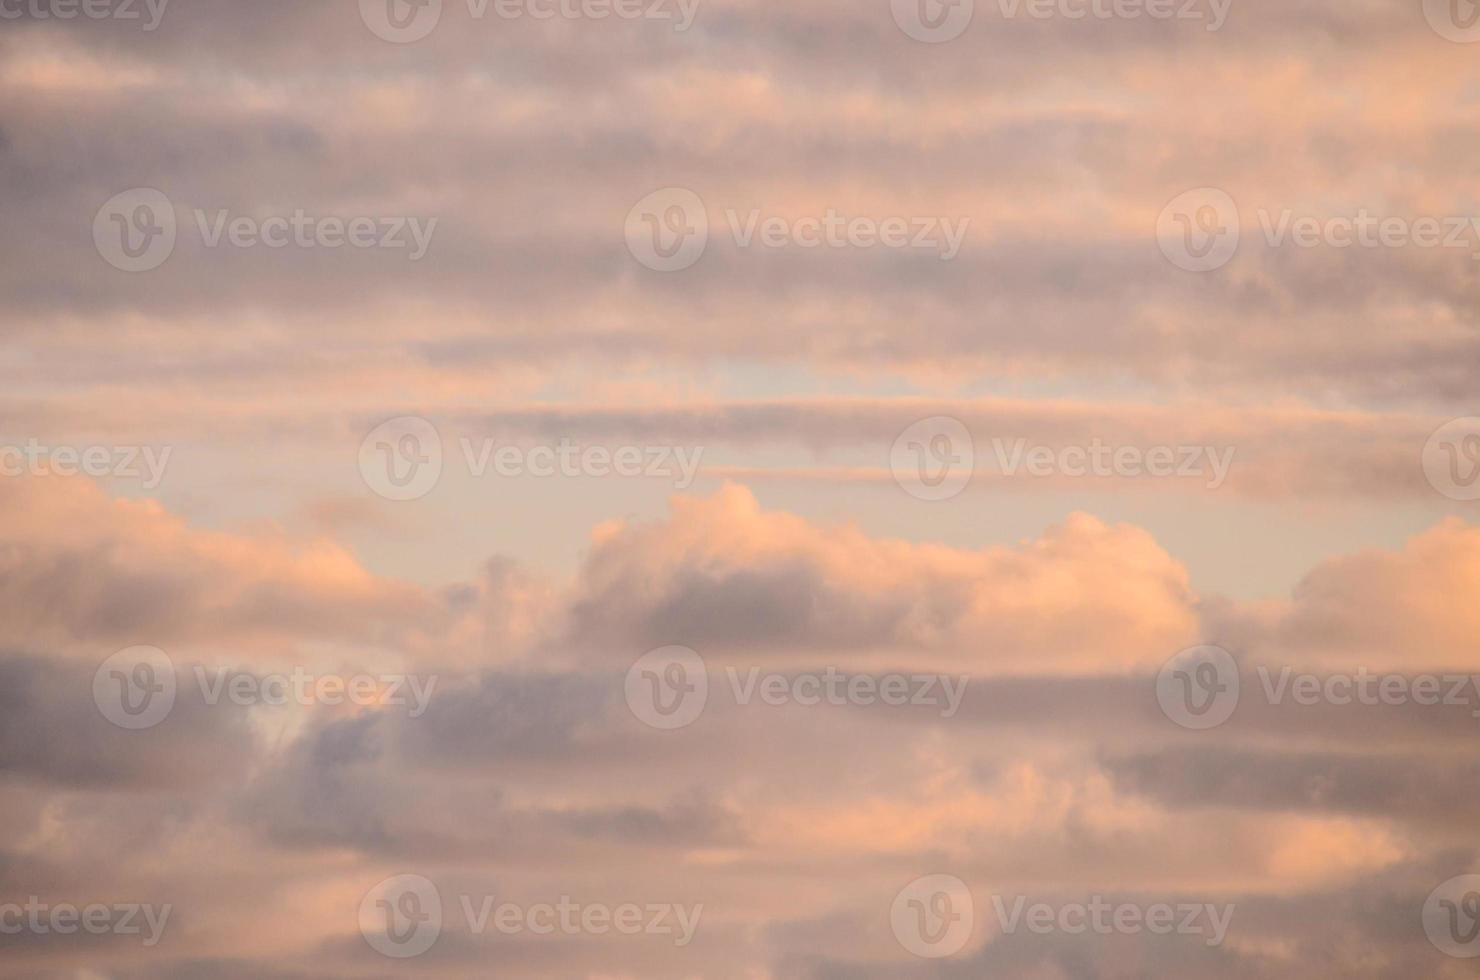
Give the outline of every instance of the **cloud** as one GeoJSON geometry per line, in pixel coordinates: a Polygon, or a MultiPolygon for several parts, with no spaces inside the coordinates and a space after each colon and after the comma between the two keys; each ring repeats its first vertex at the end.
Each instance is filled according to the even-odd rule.
{"type": "Polygon", "coordinates": [[[1082,513],[1019,547],[969,551],[869,538],[857,527],[819,528],[791,515],[763,511],[749,490],[732,484],[707,500],[674,498],[672,519],[659,524],[615,524],[598,530],[570,605],[570,642],[595,649],[630,649],[682,644],[704,651],[783,657],[798,665],[832,656],[908,655],[910,663],[948,663],[986,673],[1037,670],[1053,672],[1095,666],[1114,669],[1149,663],[1196,636],[1195,601],[1184,569],[1139,528],[1107,525],[1082,513]]]}

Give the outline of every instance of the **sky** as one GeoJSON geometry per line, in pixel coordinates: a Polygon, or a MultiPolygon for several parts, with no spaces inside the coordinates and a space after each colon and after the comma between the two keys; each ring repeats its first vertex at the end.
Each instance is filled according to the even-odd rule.
{"type": "Polygon", "coordinates": [[[533,977],[778,980],[1468,977],[1479,957],[1480,413],[1480,184],[1480,4],[1447,0],[0,0],[0,757],[0,977],[60,980],[533,977]]]}

